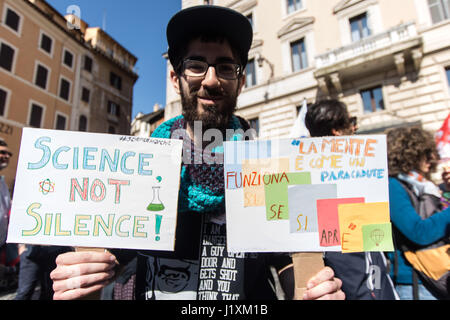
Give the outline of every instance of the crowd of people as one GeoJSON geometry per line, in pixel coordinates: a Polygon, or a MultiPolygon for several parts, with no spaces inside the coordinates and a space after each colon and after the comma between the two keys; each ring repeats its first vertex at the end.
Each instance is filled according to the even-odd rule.
{"type": "MultiPolygon", "coordinates": [[[[373,300],[424,299],[449,299],[448,278],[449,264],[450,216],[443,193],[450,184],[450,174],[445,170],[440,187],[432,182],[432,174],[436,172],[439,156],[433,134],[417,127],[401,127],[387,130],[390,213],[394,231],[395,251],[386,255],[381,252],[345,253],[329,252],[324,254],[325,267],[308,281],[303,299],[373,300]],[[373,266],[379,270],[379,278],[376,284],[371,281],[373,266]],[[430,271],[427,260],[431,255],[433,263],[430,271]]],[[[226,238],[223,174],[223,164],[192,164],[188,161],[182,164],[175,248],[174,252],[115,250],[100,252],[76,252],[66,247],[27,246],[21,250],[18,264],[19,249],[15,247],[16,257],[9,261],[2,260],[0,275],[18,274],[17,299],[31,299],[37,286],[41,289],[38,299],[80,299],[102,290],[102,299],[197,299],[218,298],[207,296],[199,287],[199,274],[208,275],[200,262],[204,240],[212,230],[226,238]]],[[[175,130],[185,129],[190,138],[184,152],[190,151],[189,157],[203,152],[206,143],[193,134],[194,121],[201,121],[203,130],[214,128],[223,132],[227,129],[249,129],[248,122],[235,115],[237,99],[245,83],[245,69],[253,35],[252,28],[246,17],[228,8],[212,6],[198,6],[182,10],[172,17],[167,27],[168,55],[173,68],[170,74],[171,81],[182,102],[182,115],[165,122],[156,129],[152,137],[169,138],[175,130]]],[[[265,254],[234,255],[236,262],[236,274],[230,284],[230,295],[238,299],[291,299],[296,296],[292,260],[288,254],[265,254]],[[276,277],[281,286],[283,295],[273,289],[276,277]]],[[[337,100],[320,100],[308,108],[304,122],[312,137],[354,135],[358,128],[356,118],[350,116],[345,104],[337,100]]],[[[1,199],[1,239],[2,251],[9,250],[5,240],[10,200],[0,183],[1,199]]],[[[0,170],[5,157],[9,159],[12,153],[4,153],[0,143],[0,170]]],[[[220,259],[230,257],[225,249],[220,259]]],[[[217,281],[211,274],[210,280],[217,281]]]]}

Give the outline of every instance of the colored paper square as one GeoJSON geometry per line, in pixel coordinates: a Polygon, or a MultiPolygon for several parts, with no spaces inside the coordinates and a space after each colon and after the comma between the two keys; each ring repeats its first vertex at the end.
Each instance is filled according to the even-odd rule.
{"type": "Polygon", "coordinates": [[[288,188],[289,206],[290,233],[317,232],[318,230],[317,207],[317,200],[322,199],[336,198],[337,194],[337,185],[333,184],[319,184],[315,185],[298,185],[288,188]]]}
{"type": "Polygon", "coordinates": [[[378,224],[390,223],[389,206],[389,202],[377,202],[375,203],[347,204],[342,204],[338,206],[339,224],[341,239],[342,252],[364,252],[362,228],[363,225],[378,224]]]}
{"type": "Polygon", "coordinates": [[[363,247],[364,251],[394,251],[392,236],[392,228],[391,223],[386,223],[384,224],[376,224],[364,225],[362,226],[363,242],[363,247]]]}
{"type": "Polygon", "coordinates": [[[310,172],[296,172],[294,173],[287,173],[287,175],[289,180],[289,184],[290,186],[294,185],[298,185],[311,184],[311,176],[310,172]]]}
{"type": "Polygon", "coordinates": [[[242,162],[242,183],[244,199],[244,207],[250,207],[265,206],[265,187],[264,177],[276,173],[285,172],[289,172],[289,158],[283,158],[279,159],[247,159],[242,162]]]}
{"type": "Polygon", "coordinates": [[[224,162],[226,168],[230,165],[240,165],[244,160],[249,159],[268,159],[272,158],[272,144],[271,140],[252,140],[248,141],[233,141],[232,143],[228,141],[224,143],[224,156],[225,154],[224,162]]]}
{"type": "Polygon", "coordinates": [[[271,152],[272,147],[271,146],[272,143],[271,140],[250,140],[245,146],[245,158],[248,159],[269,159],[272,157],[271,152]]]}
{"type": "Polygon", "coordinates": [[[357,203],[364,203],[364,198],[341,198],[339,199],[321,199],[317,200],[317,208],[318,222],[319,238],[320,246],[326,247],[331,246],[337,246],[341,245],[340,237],[341,237],[339,226],[338,206],[342,204],[357,203]]]}
{"type": "Polygon", "coordinates": [[[242,165],[228,165],[226,168],[225,175],[224,173],[225,179],[225,188],[228,189],[238,189],[242,187],[242,165]]]}
{"type": "Polygon", "coordinates": [[[267,220],[289,220],[288,197],[288,183],[272,183],[274,184],[265,185],[265,200],[267,220]]]}
{"type": "Polygon", "coordinates": [[[267,220],[289,220],[288,185],[303,185],[311,183],[311,177],[309,172],[287,173],[283,173],[279,174],[275,174],[269,179],[265,179],[265,200],[267,220]],[[266,182],[271,182],[267,184],[266,182]]]}

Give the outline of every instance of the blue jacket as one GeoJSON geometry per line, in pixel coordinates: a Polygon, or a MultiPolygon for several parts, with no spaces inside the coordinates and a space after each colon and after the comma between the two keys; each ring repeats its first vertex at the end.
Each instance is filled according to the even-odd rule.
{"type": "MultiPolygon", "coordinates": [[[[422,220],[415,210],[407,192],[397,179],[389,177],[389,184],[390,217],[393,224],[400,232],[410,240],[419,245],[429,245],[450,234],[450,207],[444,210],[431,216],[430,218],[422,220]]],[[[405,259],[400,250],[397,250],[398,258],[398,271],[396,283],[403,284],[412,284],[412,270],[410,265],[405,259]]],[[[394,261],[394,252],[389,252],[388,256],[391,261],[394,261]]],[[[394,271],[391,267],[391,276],[394,280],[394,271]]]]}

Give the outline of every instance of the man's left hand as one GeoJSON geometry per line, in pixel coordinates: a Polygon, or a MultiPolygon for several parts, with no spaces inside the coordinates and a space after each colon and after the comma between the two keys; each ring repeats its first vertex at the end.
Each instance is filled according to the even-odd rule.
{"type": "Polygon", "coordinates": [[[342,281],[339,279],[334,277],[334,271],[330,267],[326,267],[321,269],[318,273],[307,282],[307,289],[304,293],[303,300],[345,300],[345,293],[341,289],[342,285],[342,281]]]}

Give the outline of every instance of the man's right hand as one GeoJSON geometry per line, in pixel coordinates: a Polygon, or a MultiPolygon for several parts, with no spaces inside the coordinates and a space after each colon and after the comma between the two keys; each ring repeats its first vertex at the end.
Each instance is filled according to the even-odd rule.
{"type": "Polygon", "coordinates": [[[115,273],[113,268],[118,264],[115,256],[108,252],[82,251],[84,252],[70,252],[59,255],[56,260],[57,267],[51,272],[50,276],[53,281],[54,300],[69,300],[82,298],[96,291],[101,289],[108,284],[115,273]]]}

